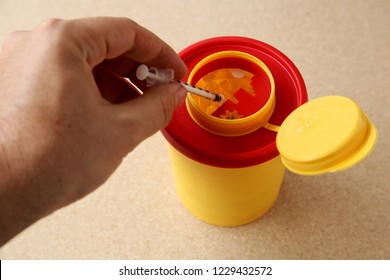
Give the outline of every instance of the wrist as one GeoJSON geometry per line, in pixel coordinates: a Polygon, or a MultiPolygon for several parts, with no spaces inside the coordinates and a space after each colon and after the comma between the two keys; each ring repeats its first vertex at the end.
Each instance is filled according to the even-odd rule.
{"type": "Polygon", "coordinates": [[[21,145],[21,138],[25,138],[25,134],[17,132],[17,127],[8,125],[8,123],[1,119],[0,132],[0,228],[0,247],[16,235],[41,218],[54,211],[54,209],[50,209],[48,201],[45,197],[47,194],[38,183],[42,182],[42,178],[36,177],[43,175],[36,171],[39,169],[39,162],[35,160],[33,154],[29,151],[34,145],[21,145]]]}

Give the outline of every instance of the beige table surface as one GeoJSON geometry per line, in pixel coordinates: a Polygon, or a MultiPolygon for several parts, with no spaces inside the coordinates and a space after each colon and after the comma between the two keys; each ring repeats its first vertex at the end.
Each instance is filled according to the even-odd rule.
{"type": "Polygon", "coordinates": [[[380,135],[376,148],[367,159],[353,168],[340,173],[311,177],[304,177],[287,172],[276,204],[264,217],[249,225],[233,228],[222,228],[203,223],[189,213],[180,202],[175,190],[165,140],[159,132],[136,148],[104,186],[84,199],[36,223],[3,247],[0,251],[0,259],[390,259],[390,164],[389,160],[390,86],[390,0],[334,0],[232,1],[196,0],[192,1],[112,0],[65,1],[51,0],[0,0],[0,41],[12,30],[30,29],[42,20],[50,17],[71,18],[90,16],[128,16],[153,31],[179,51],[190,44],[206,38],[223,35],[240,35],[255,38],[273,45],[294,61],[305,79],[310,99],[331,94],[345,95],[356,100],[376,125],[380,135]]]}

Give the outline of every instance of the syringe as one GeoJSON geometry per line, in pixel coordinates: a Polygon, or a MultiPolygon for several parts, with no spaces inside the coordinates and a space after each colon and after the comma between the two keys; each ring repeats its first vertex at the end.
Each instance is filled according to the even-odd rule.
{"type": "Polygon", "coordinates": [[[150,69],[147,65],[143,64],[137,68],[136,75],[137,79],[142,80],[146,80],[147,85],[150,86],[157,84],[162,84],[166,83],[173,82],[179,83],[187,89],[187,91],[196,95],[201,96],[210,100],[217,102],[222,102],[226,100],[223,95],[211,92],[205,89],[200,88],[189,84],[179,80],[174,80],[174,71],[171,69],[159,69],[154,67],[150,67],[150,69]]]}

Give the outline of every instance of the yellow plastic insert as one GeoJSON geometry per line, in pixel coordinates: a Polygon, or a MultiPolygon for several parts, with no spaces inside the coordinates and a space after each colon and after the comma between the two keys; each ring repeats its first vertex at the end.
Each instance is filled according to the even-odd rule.
{"type": "Polygon", "coordinates": [[[377,132],[375,127],[357,104],[352,100],[346,97],[338,96],[326,96],[311,101],[303,105],[290,114],[283,123],[277,135],[277,147],[281,155],[284,165],[290,170],[296,173],[304,175],[311,175],[342,170],[351,167],[366,157],[375,145],[377,137],[377,132]]]}
{"type": "MultiPolygon", "coordinates": [[[[222,51],[208,56],[201,60],[192,70],[188,78],[188,83],[192,83],[192,80],[197,71],[209,63],[218,60],[233,58],[239,58],[250,62],[258,67],[265,75],[269,79],[270,89],[269,98],[262,108],[261,108],[256,112],[248,116],[235,115],[235,111],[225,117],[214,117],[207,111],[202,104],[199,108],[199,100],[190,94],[186,100],[187,109],[190,116],[199,126],[212,133],[224,136],[239,136],[251,133],[264,126],[268,127],[268,120],[272,114],[275,106],[275,83],[272,74],[265,64],[257,58],[249,54],[237,51],[222,51]]],[[[242,71],[246,69],[238,69],[242,71]]],[[[203,86],[207,88],[204,84],[203,86]]]]}
{"type": "MultiPolygon", "coordinates": [[[[234,104],[239,102],[233,94],[241,88],[245,89],[250,95],[254,96],[255,93],[251,85],[251,79],[254,75],[247,71],[241,69],[235,68],[225,68],[216,70],[209,73],[198,81],[195,86],[217,93],[222,94],[225,98],[233,101],[234,104]]],[[[193,100],[199,108],[201,110],[210,115],[221,105],[221,103],[215,102],[196,95],[192,95],[193,100]]],[[[229,118],[229,116],[219,116],[222,118],[229,119],[237,119],[245,116],[239,116],[236,111],[237,115],[232,118],[229,118]]]]}

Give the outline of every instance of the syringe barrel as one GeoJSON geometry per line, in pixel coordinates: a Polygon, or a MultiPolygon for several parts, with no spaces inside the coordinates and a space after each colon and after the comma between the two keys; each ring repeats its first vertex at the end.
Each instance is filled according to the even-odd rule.
{"type": "Polygon", "coordinates": [[[147,85],[150,86],[154,86],[152,85],[167,83],[173,80],[174,78],[174,73],[173,69],[159,69],[154,67],[150,67],[152,68],[149,68],[149,73],[146,79],[147,85]]]}

